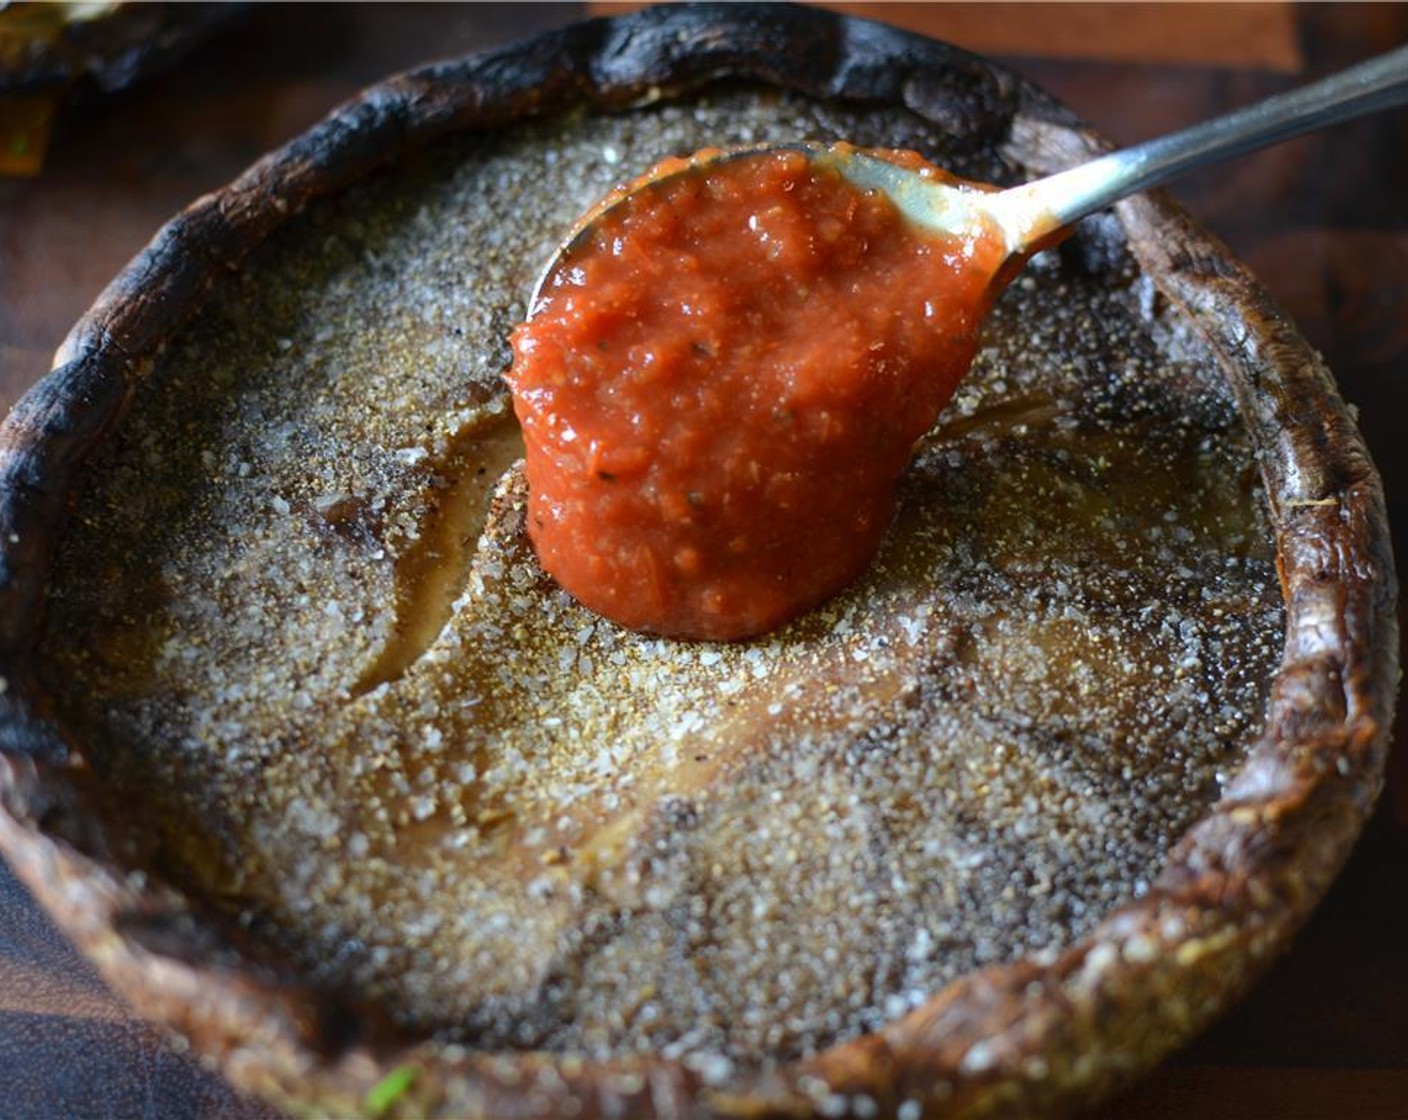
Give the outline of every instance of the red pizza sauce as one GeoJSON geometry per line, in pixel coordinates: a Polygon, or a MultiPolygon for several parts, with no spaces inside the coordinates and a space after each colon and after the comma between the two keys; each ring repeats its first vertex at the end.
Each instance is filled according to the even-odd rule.
{"type": "MultiPolygon", "coordinates": [[[[881,194],[860,189],[798,152],[773,152],[714,161],[697,171],[668,177],[603,212],[602,227],[550,281],[529,320],[514,331],[510,383],[526,446],[529,533],[543,567],[580,602],[625,627],[679,638],[737,639],[758,635],[816,606],[855,579],[866,568],[891,520],[896,486],[917,438],[932,425],[974,356],[1002,251],[998,237],[966,240],[919,230],[881,194]]],[[[913,164],[912,153],[884,153],[913,164]]]]}

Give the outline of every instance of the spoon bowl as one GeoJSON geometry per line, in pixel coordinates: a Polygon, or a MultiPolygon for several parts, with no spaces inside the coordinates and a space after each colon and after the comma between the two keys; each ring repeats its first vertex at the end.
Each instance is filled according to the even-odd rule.
{"type": "Polygon", "coordinates": [[[578,222],[546,270],[513,339],[514,361],[506,376],[525,439],[531,537],[543,569],[580,602],[626,628],[698,641],[756,637],[815,607],[851,583],[875,554],[913,444],[935,422],[977,353],[981,326],[1000,293],[1033,253],[1059,238],[1080,218],[1138,190],[1218,159],[1408,98],[1408,47],[1327,79],[1212,122],[1004,191],[957,179],[913,153],[804,142],[667,159],[637,181],[610,194],[578,222]]]}

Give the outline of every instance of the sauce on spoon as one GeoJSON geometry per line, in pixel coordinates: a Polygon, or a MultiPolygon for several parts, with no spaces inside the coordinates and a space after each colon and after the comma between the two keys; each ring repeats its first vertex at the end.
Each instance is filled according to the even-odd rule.
{"type": "MultiPolygon", "coordinates": [[[[588,234],[544,282],[529,319],[513,334],[514,362],[508,377],[526,443],[529,533],[543,567],[579,601],[623,626],[678,638],[728,640],[759,635],[821,603],[856,578],[874,554],[893,513],[895,489],[916,440],[930,427],[968,367],[1010,250],[997,228],[972,222],[956,233],[925,228],[907,219],[888,193],[862,187],[806,152],[783,149],[723,156],[713,152],[656,170],[583,221],[588,234]]],[[[952,185],[953,179],[911,153],[867,153],[952,185]]]]}

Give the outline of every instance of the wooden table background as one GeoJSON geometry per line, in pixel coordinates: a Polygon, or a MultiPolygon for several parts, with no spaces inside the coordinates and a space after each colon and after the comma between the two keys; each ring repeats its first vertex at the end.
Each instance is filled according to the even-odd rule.
{"type": "MultiPolygon", "coordinates": [[[[365,84],[422,61],[489,47],[581,16],[581,4],[379,5],[258,6],[170,72],[122,95],[90,99],[61,110],[45,166],[37,178],[0,180],[0,407],[5,408],[48,368],[51,352],[101,288],[171,214],[293,136],[365,84]]],[[[1182,1118],[1256,1120],[1406,1120],[1408,1105],[1408,752],[1401,712],[1389,791],[1344,874],[1284,959],[1238,1008],[1193,1046],[1089,1120],[1182,1118]]],[[[1334,368],[1385,477],[1398,556],[1408,549],[1408,109],[1285,145],[1184,181],[1174,192],[1258,270],[1334,368]]],[[[1408,41],[1408,5],[1193,5],[833,4],[912,26],[1001,58],[1060,97],[1118,142],[1129,143],[1203,118],[1408,41]]],[[[13,1120],[150,1117],[165,1120],[271,1120],[266,1108],[238,1097],[169,1042],[130,1017],[0,863],[0,1114],[13,1120]]]]}

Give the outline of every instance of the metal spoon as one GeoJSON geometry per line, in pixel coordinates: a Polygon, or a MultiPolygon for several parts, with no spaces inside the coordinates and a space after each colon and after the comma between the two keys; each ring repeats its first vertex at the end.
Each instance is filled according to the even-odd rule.
{"type": "Polygon", "coordinates": [[[759,155],[778,150],[801,150],[818,163],[835,168],[856,187],[883,191],[910,220],[922,227],[955,236],[979,236],[996,228],[1004,242],[1008,260],[1021,260],[1078,220],[1121,199],[1204,166],[1355,117],[1408,102],[1408,47],[1403,47],[1316,82],[1196,126],[1107,155],[1047,177],[999,192],[926,176],[849,146],[802,143],[723,151],[673,163],[664,173],[649,177],[612,196],[582,218],[559,247],[534,288],[529,315],[538,309],[544,290],[580,247],[588,242],[603,218],[635,196],[677,176],[704,173],[719,161],[759,155]]]}

